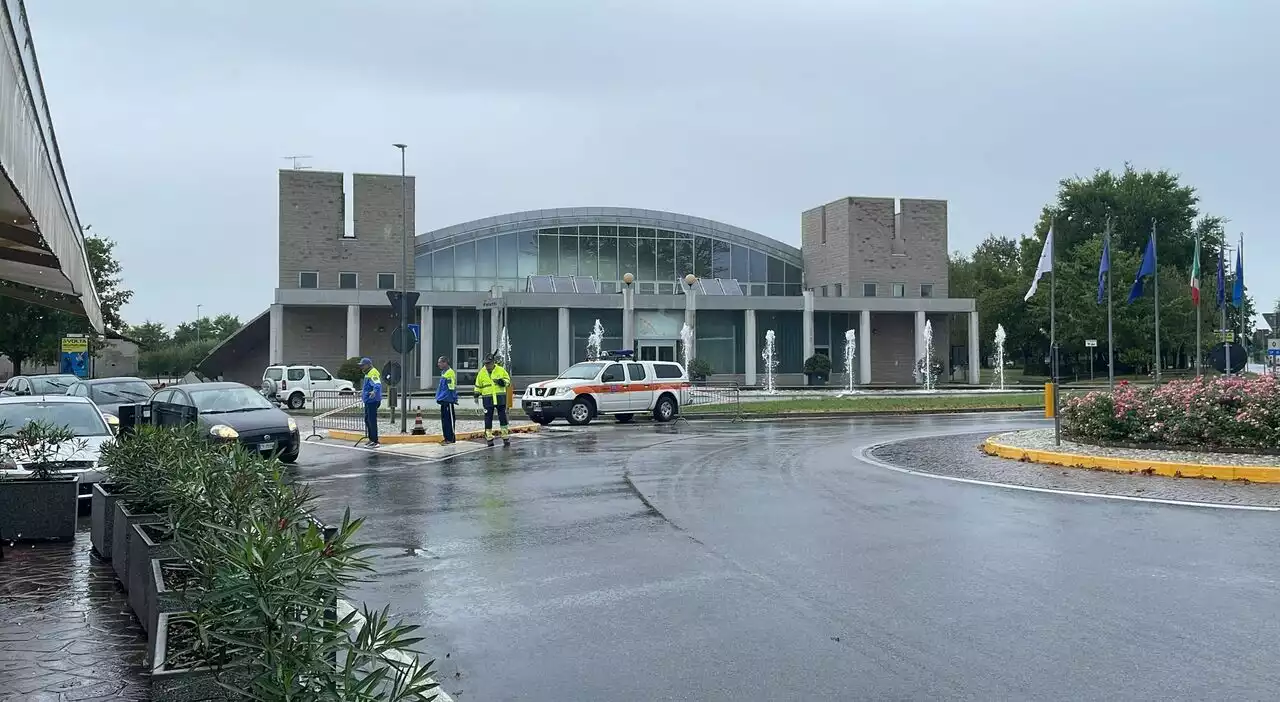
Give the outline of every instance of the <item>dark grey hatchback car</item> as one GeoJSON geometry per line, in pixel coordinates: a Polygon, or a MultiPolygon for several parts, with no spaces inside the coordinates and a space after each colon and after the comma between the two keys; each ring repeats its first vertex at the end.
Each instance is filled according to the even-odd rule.
{"type": "Polygon", "coordinates": [[[213,382],[178,385],[156,391],[150,401],[153,423],[159,426],[180,426],[193,421],[215,441],[237,441],[249,449],[268,455],[278,455],[282,461],[293,464],[299,457],[301,441],[295,420],[254,389],[240,383],[226,382],[213,382]]]}

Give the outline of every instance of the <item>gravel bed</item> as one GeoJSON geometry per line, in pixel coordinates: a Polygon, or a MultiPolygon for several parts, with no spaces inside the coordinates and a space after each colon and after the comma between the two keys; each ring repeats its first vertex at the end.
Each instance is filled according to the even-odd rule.
{"type": "Polygon", "coordinates": [[[1064,439],[1059,446],[1055,446],[1053,429],[1030,429],[999,434],[992,437],[995,441],[1006,445],[1024,449],[1053,451],[1072,454],[1163,462],[1214,465],[1280,467],[1280,456],[1213,452],[1199,452],[1187,450],[1158,450],[1106,447],[1072,442],[1064,439]]]}
{"type": "MultiPolygon", "coordinates": [[[[884,445],[872,451],[875,457],[892,465],[927,473],[1031,487],[1172,500],[1280,507],[1280,484],[1246,483],[1122,473],[1041,465],[989,456],[981,451],[981,443],[992,434],[982,433],[912,439],[884,445]]],[[[1048,430],[1049,442],[1052,445],[1052,430],[1048,430]]],[[[1253,460],[1264,457],[1241,456],[1253,460]]],[[[1212,454],[1221,460],[1222,454],[1212,454]]]]}

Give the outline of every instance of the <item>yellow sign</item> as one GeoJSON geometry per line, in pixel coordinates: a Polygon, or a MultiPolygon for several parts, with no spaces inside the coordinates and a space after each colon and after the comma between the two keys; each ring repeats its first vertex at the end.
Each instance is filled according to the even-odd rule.
{"type": "Polygon", "coordinates": [[[64,353],[86,353],[89,349],[88,337],[65,337],[61,339],[61,351],[64,353]]]}

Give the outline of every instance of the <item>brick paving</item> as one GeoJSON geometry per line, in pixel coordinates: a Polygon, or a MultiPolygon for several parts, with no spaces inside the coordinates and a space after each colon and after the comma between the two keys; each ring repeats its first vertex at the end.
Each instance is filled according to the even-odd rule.
{"type": "Polygon", "coordinates": [[[914,439],[885,445],[872,452],[875,457],[893,465],[929,473],[1031,487],[1183,501],[1274,507],[1280,506],[1280,484],[1261,484],[1121,473],[1042,465],[990,456],[980,450],[981,443],[992,434],[984,433],[914,439]]]}
{"type": "Polygon", "coordinates": [[[0,702],[78,702],[102,700],[150,700],[149,679],[144,664],[147,646],[146,636],[130,612],[125,595],[118,588],[109,563],[91,555],[87,523],[83,523],[74,542],[57,544],[4,544],[4,560],[0,560],[0,702]]]}

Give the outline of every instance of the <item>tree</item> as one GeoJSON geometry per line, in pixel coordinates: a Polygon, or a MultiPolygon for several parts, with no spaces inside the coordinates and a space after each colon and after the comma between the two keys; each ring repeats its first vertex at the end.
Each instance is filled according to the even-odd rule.
{"type": "Polygon", "coordinates": [[[141,351],[150,351],[170,342],[170,336],[163,323],[148,321],[139,325],[126,327],[122,332],[138,343],[141,351]]]}
{"type": "MultiPolygon", "coordinates": [[[[28,360],[39,360],[51,364],[56,362],[60,353],[60,339],[67,334],[84,334],[90,336],[90,353],[95,353],[102,343],[86,318],[12,298],[2,298],[0,302],[0,352],[9,357],[14,366],[15,374],[20,373],[22,363],[28,360]]],[[[104,324],[110,328],[118,329],[124,326],[120,310],[135,293],[122,287],[121,267],[114,255],[115,241],[101,237],[89,236],[84,239],[91,278],[98,293],[104,324]]]]}
{"type": "Polygon", "coordinates": [[[203,317],[193,322],[183,322],[176,327],[173,336],[174,343],[181,344],[189,343],[198,340],[202,341],[211,340],[220,341],[234,334],[242,325],[238,317],[230,314],[223,314],[213,318],[203,317]]]}

